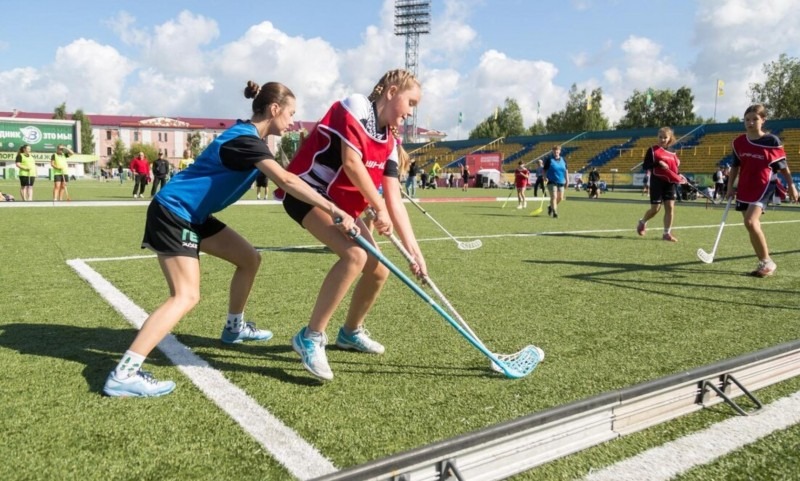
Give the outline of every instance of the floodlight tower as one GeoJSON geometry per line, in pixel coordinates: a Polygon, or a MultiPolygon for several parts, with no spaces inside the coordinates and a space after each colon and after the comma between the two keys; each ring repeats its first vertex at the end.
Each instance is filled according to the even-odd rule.
{"type": "MultiPolygon", "coordinates": [[[[405,69],[417,76],[419,35],[430,33],[430,12],[431,0],[395,0],[395,36],[405,36],[405,69]]],[[[403,135],[404,142],[416,141],[417,119],[416,106],[411,118],[407,119],[403,135]]]]}

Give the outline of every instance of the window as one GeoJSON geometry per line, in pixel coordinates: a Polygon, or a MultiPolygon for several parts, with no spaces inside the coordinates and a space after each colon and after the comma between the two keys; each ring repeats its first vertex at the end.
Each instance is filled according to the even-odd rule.
{"type": "Polygon", "coordinates": [[[110,157],[112,156],[112,149],[111,147],[107,147],[107,156],[110,157]]]}
{"type": "Polygon", "coordinates": [[[139,140],[139,132],[137,131],[135,132],[134,133],[134,142],[138,142],[139,140]]]}
{"type": "Polygon", "coordinates": [[[167,142],[168,140],[168,134],[166,131],[164,134],[164,142],[167,142]]]}
{"type": "Polygon", "coordinates": [[[106,133],[106,138],[107,140],[111,140],[112,138],[112,134],[111,130],[107,130],[106,133]]]}

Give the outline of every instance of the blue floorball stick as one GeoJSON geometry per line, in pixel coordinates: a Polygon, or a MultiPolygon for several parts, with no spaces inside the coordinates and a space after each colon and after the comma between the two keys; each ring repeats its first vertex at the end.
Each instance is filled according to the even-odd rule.
{"type": "Polygon", "coordinates": [[[498,356],[490,351],[478,340],[471,335],[421,288],[409,278],[387,258],[368,241],[363,237],[350,232],[352,239],[386,267],[419,296],[424,300],[468,341],[477,349],[491,360],[507,377],[516,379],[521,378],[531,373],[538,365],[542,358],[542,351],[531,345],[527,346],[517,353],[510,356],[498,356]]]}

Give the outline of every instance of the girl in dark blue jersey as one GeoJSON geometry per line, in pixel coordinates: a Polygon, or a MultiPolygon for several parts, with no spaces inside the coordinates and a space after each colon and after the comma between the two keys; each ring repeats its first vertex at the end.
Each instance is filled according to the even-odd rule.
{"type": "Polygon", "coordinates": [[[261,261],[260,255],[250,243],[212,215],[238,200],[249,189],[259,172],[263,172],[284,190],[330,216],[344,236],[349,229],[358,229],[353,218],[277,163],[265,142],[267,135],[280,135],[292,125],[295,108],[295,95],[282,84],[271,82],[261,86],[249,81],[244,92],[246,98],[252,98],[253,117],[248,121],[240,121],[216,138],[190,166],[176,175],[154,198],[148,209],[142,248],[149,248],[156,252],[170,291],[169,298],[147,318],[130,347],[117,366],[108,376],[103,391],[110,396],[150,397],[167,394],[175,388],[175,382],[156,380],[141,368],[146,356],[199,301],[200,272],[199,251],[227,260],[236,266],[230,286],[228,319],[221,336],[224,343],[238,343],[250,340],[266,341],[272,337],[271,331],[257,329],[253,323],[243,321],[243,311],[261,261]]]}

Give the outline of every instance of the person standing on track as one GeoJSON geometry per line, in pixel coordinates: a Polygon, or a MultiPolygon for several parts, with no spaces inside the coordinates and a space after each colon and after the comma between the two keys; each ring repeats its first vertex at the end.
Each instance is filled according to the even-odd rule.
{"type": "Polygon", "coordinates": [[[770,256],[766,238],[761,228],[760,218],[777,190],[777,173],[781,174],[786,182],[788,197],[795,203],[798,199],[798,194],[788,166],[785,151],[779,138],[762,130],[768,114],[762,104],[755,104],[748,107],[743,115],[746,133],[739,136],[733,141],[734,158],[728,179],[726,198],[736,200],[736,210],[742,212],[744,224],[748,232],[751,244],[758,259],[758,263],[755,270],[751,271],[749,275],[762,278],[773,275],[778,267],[770,256]],[[734,190],[738,179],[738,190],[734,190]]]}
{"type": "Polygon", "coordinates": [[[236,268],[230,283],[228,317],[222,330],[221,341],[227,344],[236,344],[246,341],[267,341],[273,336],[270,331],[257,329],[254,323],[245,321],[244,309],[261,262],[261,256],[255,248],[235,231],[213,216],[242,197],[251,187],[259,172],[264,172],[283,189],[314,208],[317,216],[331,223],[330,236],[338,236],[342,242],[351,242],[345,234],[349,229],[358,229],[352,217],[292,174],[283,169],[267,146],[265,140],[268,135],[280,135],[292,125],[295,108],[295,95],[283,84],[272,82],[261,85],[249,81],[244,91],[245,98],[253,99],[251,120],[237,122],[211,142],[193,164],[173,177],[149,204],[142,246],[157,252],[159,264],[169,287],[169,298],[149,315],[117,366],[108,376],[103,391],[107,396],[124,397],[149,397],[166,395],[175,389],[173,381],[158,381],[150,374],[140,369],[144,360],[157,345],[198,302],[200,297],[200,251],[232,263],[236,268]]]}
{"type": "Polygon", "coordinates": [[[638,235],[642,236],[646,235],[646,223],[659,212],[663,204],[665,210],[664,215],[664,231],[661,239],[671,242],[679,241],[671,232],[672,225],[674,220],[674,208],[677,195],[676,185],[686,183],[686,179],[678,174],[680,161],[676,154],[667,150],[672,145],[676,142],[673,130],[668,127],[662,127],[658,132],[658,144],[647,150],[643,163],[643,168],[647,171],[651,171],[649,190],[651,207],[645,213],[643,217],[639,220],[636,228],[638,235]]]}

